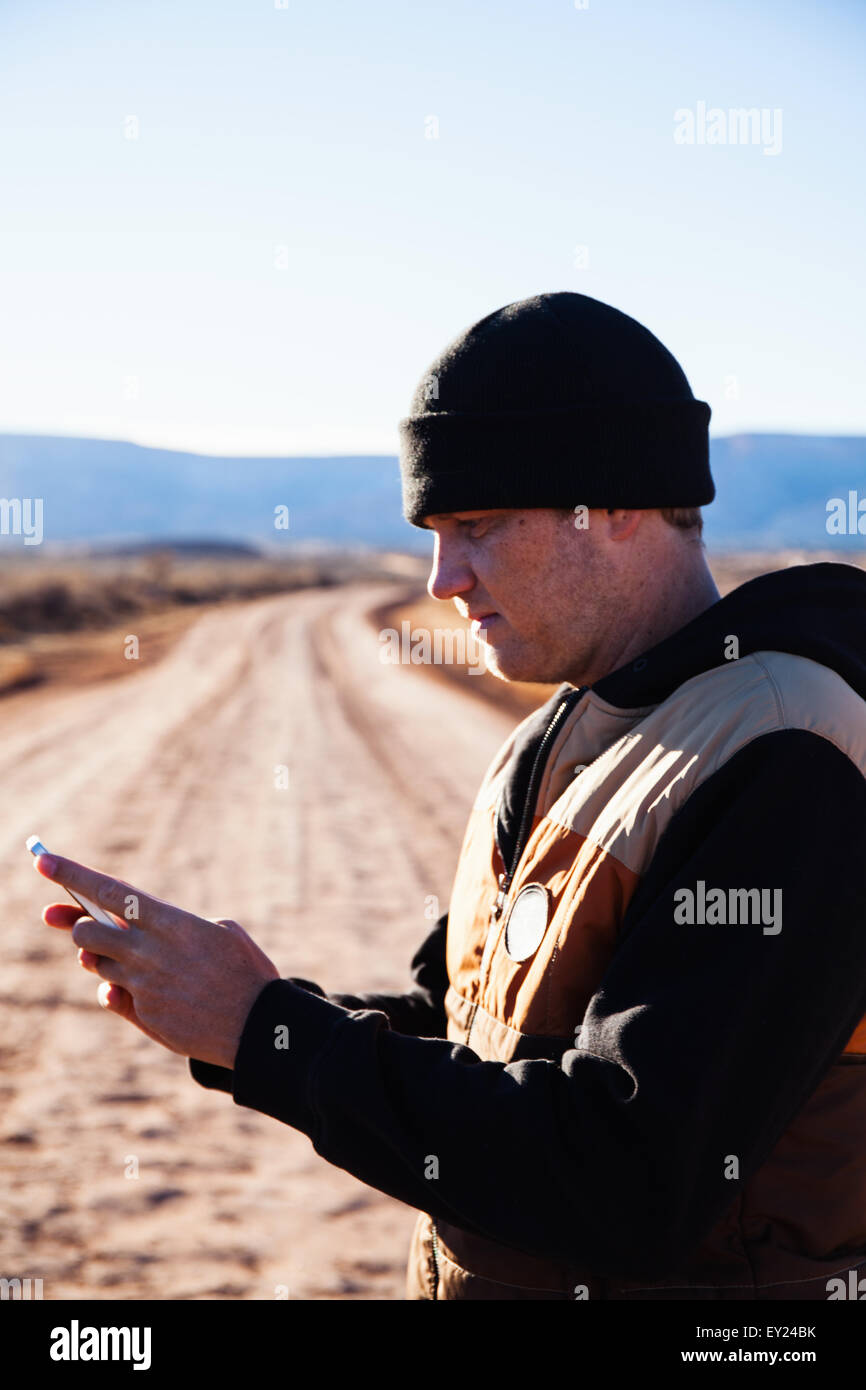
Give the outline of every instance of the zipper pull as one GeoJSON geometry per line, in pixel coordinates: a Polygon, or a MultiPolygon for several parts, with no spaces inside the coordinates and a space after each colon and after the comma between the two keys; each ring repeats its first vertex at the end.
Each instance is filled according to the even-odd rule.
{"type": "Polygon", "coordinates": [[[503,873],[498,877],[499,890],[493,904],[491,911],[491,921],[497,921],[502,913],[507,896],[508,890],[510,883],[510,875],[503,873]]]}

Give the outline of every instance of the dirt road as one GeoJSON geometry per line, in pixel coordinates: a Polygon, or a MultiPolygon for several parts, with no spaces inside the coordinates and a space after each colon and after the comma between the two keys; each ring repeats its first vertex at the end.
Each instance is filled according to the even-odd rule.
{"type": "Polygon", "coordinates": [[[0,865],[5,891],[0,1001],[2,1011],[0,1145],[0,1276],[42,1278],[44,1298],[254,1299],[291,1298],[403,1298],[406,1253],[415,1213],[321,1160],[305,1136],[194,1084],[184,1059],[166,1052],[96,1004],[97,979],[78,968],[70,938],[41,924],[41,906],[56,897],[32,869],[23,841],[33,831],[52,847],[207,917],[231,916],[245,925],[284,974],[310,978],[329,990],[404,989],[411,957],[427,930],[431,895],[445,908],[468,810],[486,765],[516,720],[415,667],[382,665],[379,641],[362,614],[388,597],[389,585],[368,584],[283,595],[211,610],[192,626],[159,664],[124,679],[62,690],[22,691],[3,700],[0,740],[0,865]],[[287,768],[287,789],[275,785],[278,766],[287,768]]]}

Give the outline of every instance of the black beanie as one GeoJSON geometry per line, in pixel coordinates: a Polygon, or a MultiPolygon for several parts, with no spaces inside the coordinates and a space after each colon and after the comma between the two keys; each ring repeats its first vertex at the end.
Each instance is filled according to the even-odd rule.
{"type": "Polygon", "coordinates": [[[404,517],[417,527],[430,514],[477,509],[552,507],[630,508],[697,507],[713,501],[715,490],[709,467],[709,404],[696,400],[676,359],[644,326],[618,310],[585,295],[566,291],[542,294],[504,306],[468,328],[443,350],[416,387],[408,415],[399,425],[404,517]]]}

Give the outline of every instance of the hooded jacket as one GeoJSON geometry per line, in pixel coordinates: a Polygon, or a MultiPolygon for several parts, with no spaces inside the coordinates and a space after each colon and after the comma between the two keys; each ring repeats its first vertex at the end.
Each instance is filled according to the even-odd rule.
{"type": "Polygon", "coordinates": [[[588,688],[566,685],[513,732],[489,767],[468,820],[449,906],[412,960],[412,987],[406,994],[331,994],[298,977],[265,985],[247,1019],[232,1071],[191,1059],[193,1078],[308,1134],[317,1154],[418,1211],[407,1275],[408,1299],[828,1299],[866,1274],[866,574],[854,566],[825,563],[790,567],[744,583],[665,640],[588,688]],[[274,1046],[287,1025],[291,1044],[274,1046]]]}

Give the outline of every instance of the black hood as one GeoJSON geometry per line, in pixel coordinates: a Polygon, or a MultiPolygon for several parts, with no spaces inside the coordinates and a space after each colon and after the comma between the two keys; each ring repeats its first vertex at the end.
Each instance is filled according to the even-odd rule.
{"type": "MultiPolygon", "coordinates": [[[[595,683],[591,689],[609,704],[626,709],[657,705],[686,681],[704,671],[723,664],[729,637],[737,636],[739,658],[760,650],[781,651],[809,658],[837,672],[862,699],[866,699],[866,571],[850,564],[829,562],[794,566],[759,576],[737,587],[672,635],[595,683]]],[[[576,702],[581,692],[566,681],[528,721],[514,746],[509,774],[499,798],[496,837],[506,863],[510,863],[533,767],[544,733],[563,699],[576,702]]]]}

